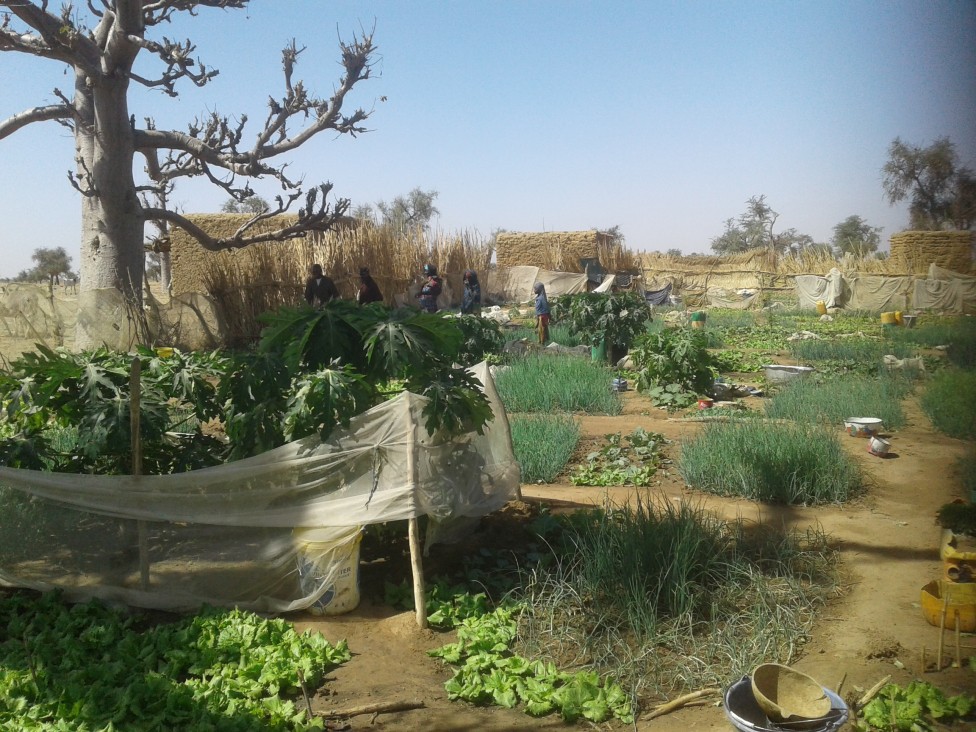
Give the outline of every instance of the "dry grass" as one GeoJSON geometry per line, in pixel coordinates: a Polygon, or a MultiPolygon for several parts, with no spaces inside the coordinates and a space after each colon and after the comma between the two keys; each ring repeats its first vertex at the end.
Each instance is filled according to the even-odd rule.
{"type": "Polygon", "coordinates": [[[404,293],[417,279],[424,264],[433,262],[455,292],[460,291],[461,277],[465,269],[486,271],[492,258],[492,244],[473,232],[450,233],[427,233],[420,229],[396,233],[387,227],[362,226],[338,230],[283,244],[257,245],[248,248],[248,257],[209,258],[202,274],[205,291],[221,303],[231,343],[237,345],[253,341],[258,336],[261,326],[257,318],[261,313],[284,306],[301,304],[308,268],[313,263],[321,263],[327,275],[334,280],[343,298],[355,299],[359,286],[358,269],[367,266],[389,304],[394,304],[395,295],[404,293]]]}

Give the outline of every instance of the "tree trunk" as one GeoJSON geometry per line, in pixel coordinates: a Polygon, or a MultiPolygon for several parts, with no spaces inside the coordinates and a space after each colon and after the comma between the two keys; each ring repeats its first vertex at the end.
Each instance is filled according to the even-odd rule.
{"type": "Polygon", "coordinates": [[[78,116],[75,122],[76,157],[78,182],[82,192],[82,234],[80,264],[81,283],[75,348],[83,349],[103,344],[128,350],[136,342],[142,302],[141,290],[144,267],[143,235],[144,223],[133,177],[133,131],[129,119],[127,102],[128,80],[125,74],[104,75],[94,83],[80,71],[76,71],[74,103],[78,116]]]}
{"type": "Polygon", "coordinates": [[[170,252],[168,250],[160,253],[160,278],[162,290],[168,295],[171,293],[172,283],[172,272],[170,252]]]}

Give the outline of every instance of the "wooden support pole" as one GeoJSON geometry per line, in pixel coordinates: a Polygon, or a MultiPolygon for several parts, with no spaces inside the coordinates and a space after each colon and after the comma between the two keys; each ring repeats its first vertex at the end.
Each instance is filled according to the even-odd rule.
{"type": "MultiPolygon", "coordinates": [[[[142,457],[140,417],[141,387],[141,359],[137,356],[131,361],[130,378],[130,423],[132,466],[131,473],[137,479],[142,473],[142,457]]],[[[148,528],[145,520],[137,520],[140,579],[141,589],[148,590],[150,582],[148,550],[148,528]]]]}
{"type": "MultiPolygon", "coordinates": [[[[415,515],[408,520],[408,535],[416,617],[418,626],[424,629],[428,627],[426,611],[426,602],[418,519],[415,515]]],[[[408,410],[407,427],[408,431],[407,446],[407,476],[411,490],[416,492],[418,480],[416,462],[416,454],[417,448],[416,431],[417,427],[410,412],[409,401],[405,401],[408,410]]]]}
{"type": "Polygon", "coordinates": [[[419,521],[415,516],[408,520],[409,528],[409,541],[415,606],[417,623],[420,628],[428,628],[426,609],[425,587],[422,562],[422,552],[419,535],[419,521]]]}

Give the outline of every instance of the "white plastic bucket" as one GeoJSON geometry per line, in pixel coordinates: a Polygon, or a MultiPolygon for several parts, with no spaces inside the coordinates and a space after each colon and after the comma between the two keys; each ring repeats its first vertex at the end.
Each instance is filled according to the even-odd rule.
{"type": "Polygon", "coordinates": [[[308,611],[317,615],[340,615],[354,610],[360,602],[359,575],[359,562],[362,531],[360,527],[343,527],[336,529],[296,530],[295,535],[299,539],[297,556],[299,585],[303,595],[311,599],[308,611]]]}

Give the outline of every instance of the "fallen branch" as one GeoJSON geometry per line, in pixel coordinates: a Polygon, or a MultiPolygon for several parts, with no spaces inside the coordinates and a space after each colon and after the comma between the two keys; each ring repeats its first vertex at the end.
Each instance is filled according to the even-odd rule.
{"type": "Polygon", "coordinates": [[[720,690],[716,688],[707,688],[686,694],[656,707],[647,714],[642,716],[642,720],[649,720],[669,713],[687,705],[706,696],[717,694],[720,690]]]}
{"type": "Polygon", "coordinates": [[[887,675],[865,693],[857,703],[856,708],[859,710],[864,708],[891,679],[891,675],[887,675]]]}
{"type": "Polygon", "coordinates": [[[367,714],[391,713],[424,708],[424,702],[420,700],[408,701],[380,702],[351,707],[343,710],[334,710],[323,715],[329,718],[347,718],[367,714]]]}

